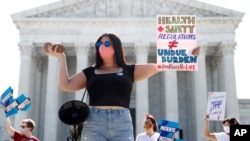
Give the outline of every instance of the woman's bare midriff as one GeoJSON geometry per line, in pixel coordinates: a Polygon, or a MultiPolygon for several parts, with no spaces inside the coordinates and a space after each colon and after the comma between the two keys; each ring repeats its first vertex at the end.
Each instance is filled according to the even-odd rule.
{"type": "Polygon", "coordinates": [[[89,106],[94,108],[107,110],[109,109],[114,110],[120,109],[124,109],[124,107],[118,106],[89,106]]]}

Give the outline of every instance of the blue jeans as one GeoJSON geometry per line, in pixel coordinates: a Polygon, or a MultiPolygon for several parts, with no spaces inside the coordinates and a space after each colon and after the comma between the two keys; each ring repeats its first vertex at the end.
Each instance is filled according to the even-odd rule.
{"type": "Polygon", "coordinates": [[[83,123],[83,127],[81,137],[81,141],[134,141],[133,130],[132,120],[129,109],[123,108],[125,109],[111,110],[106,110],[90,107],[90,114],[87,120],[83,123]]]}

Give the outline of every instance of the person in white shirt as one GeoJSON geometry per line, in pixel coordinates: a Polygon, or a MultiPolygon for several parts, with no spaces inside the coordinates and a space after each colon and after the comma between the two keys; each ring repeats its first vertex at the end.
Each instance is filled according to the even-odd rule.
{"type": "Polygon", "coordinates": [[[230,125],[239,125],[239,122],[234,118],[229,118],[224,120],[223,122],[223,126],[224,132],[220,132],[210,133],[209,128],[209,117],[207,114],[205,117],[204,137],[207,139],[213,141],[230,141],[230,125]]]}
{"type": "Polygon", "coordinates": [[[157,139],[158,139],[160,135],[157,131],[158,130],[157,123],[154,117],[153,116],[148,114],[148,115],[145,116],[144,121],[144,126],[143,124],[145,132],[141,133],[136,136],[136,141],[157,141],[157,139]]]}

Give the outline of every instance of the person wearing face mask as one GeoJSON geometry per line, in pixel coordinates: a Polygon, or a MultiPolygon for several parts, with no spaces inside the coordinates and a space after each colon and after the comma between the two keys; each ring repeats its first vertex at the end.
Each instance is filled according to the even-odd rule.
{"type": "MultiPolygon", "coordinates": [[[[83,125],[81,137],[82,140],[97,141],[132,141],[134,140],[132,119],[129,108],[131,94],[134,82],[149,78],[159,72],[161,71],[157,69],[157,64],[152,63],[144,64],[130,64],[126,62],[121,40],[115,33],[105,33],[97,39],[94,47],[95,49],[95,64],[86,68],[70,77],[69,78],[67,65],[65,52],[56,51],[59,45],[51,43],[44,47],[47,48],[46,54],[59,58],[59,86],[62,91],[73,92],[86,88],[89,95],[89,99],[90,113],[83,125]]],[[[199,56],[199,49],[198,47],[193,50],[193,55],[199,56]]]]}
{"type": "Polygon", "coordinates": [[[20,126],[23,129],[19,131],[15,129],[11,126],[11,122],[9,118],[10,117],[6,118],[6,129],[8,133],[14,141],[38,141],[40,140],[36,137],[32,135],[32,132],[35,127],[35,122],[31,119],[23,119],[20,126]]]}
{"type": "Polygon", "coordinates": [[[204,137],[207,139],[213,141],[230,141],[230,126],[237,125],[239,125],[239,122],[235,119],[237,118],[230,118],[223,120],[222,124],[224,131],[225,132],[220,132],[210,133],[209,128],[209,117],[207,114],[205,117],[204,137]]]}
{"type": "Polygon", "coordinates": [[[157,123],[155,119],[152,115],[146,115],[145,117],[143,127],[144,125],[143,129],[144,127],[145,132],[138,134],[136,138],[136,141],[157,141],[157,139],[158,139],[160,135],[157,131],[158,127],[157,129],[157,123]]]}

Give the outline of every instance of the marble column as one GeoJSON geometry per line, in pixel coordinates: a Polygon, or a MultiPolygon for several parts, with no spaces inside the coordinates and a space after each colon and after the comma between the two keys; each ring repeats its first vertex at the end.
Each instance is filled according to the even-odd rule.
{"type": "Polygon", "coordinates": [[[194,82],[189,82],[193,84],[192,87],[192,92],[191,97],[192,95],[192,100],[189,102],[193,103],[192,106],[192,115],[191,119],[193,124],[193,133],[197,133],[193,135],[197,137],[193,140],[195,140],[199,141],[204,140],[203,132],[204,124],[204,115],[206,114],[207,104],[207,88],[206,69],[206,54],[207,44],[205,43],[201,43],[198,45],[202,48],[200,50],[200,54],[198,58],[198,71],[192,72],[192,81],[194,82]]]}
{"type": "Polygon", "coordinates": [[[239,111],[237,95],[236,88],[235,72],[234,57],[234,48],[236,44],[234,42],[230,43],[222,43],[220,47],[222,51],[222,79],[221,83],[225,83],[220,85],[223,87],[226,92],[226,117],[235,117],[239,119],[239,111]]]}
{"type": "MultiPolygon", "coordinates": [[[[146,79],[144,80],[143,80],[136,82],[136,134],[143,132],[143,120],[146,114],[150,113],[149,112],[148,88],[148,80],[146,79]]],[[[139,64],[146,64],[148,61],[148,57],[149,43],[135,43],[134,46],[136,59],[136,63],[139,64]]]]}
{"type": "Polygon", "coordinates": [[[33,132],[34,135],[38,136],[42,136],[44,134],[40,132],[39,132],[42,127],[43,129],[43,124],[39,123],[39,121],[43,120],[43,117],[41,116],[41,112],[44,107],[43,105],[42,107],[44,101],[43,96],[41,93],[41,87],[42,83],[41,81],[42,77],[42,73],[43,61],[41,56],[36,52],[33,58],[34,64],[33,69],[34,73],[33,78],[34,76],[35,83],[33,80],[34,86],[33,97],[31,102],[35,104],[32,104],[32,117],[35,122],[36,120],[36,128],[33,132]]]}
{"type": "MultiPolygon", "coordinates": [[[[222,59],[222,48],[221,50],[220,46],[216,46],[218,47],[214,47],[214,53],[212,55],[210,60],[208,60],[210,64],[209,67],[210,67],[211,75],[211,83],[207,84],[210,85],[210,89],[208,89],[208,92],[225,92],[224,83],[222,87],[221,84],[221,80],[224,81],[224,80],[220,79],[223,77],[223,73],[225,73],[222,71],[223,66],[221,65],[222,59]]],[[[218,131],[223,130],[222,126],[216,122],[211,122],[210,124],[210,128],[214,130],[214,131],[218,131]]]]}
{"type": "Polygon", "coordinates": [[[162,88],[164,92],[165,104],[165,108],[164,106],[165,112],[165,119],[172,121],[178,122],[179,121],[178,106],[178,94],[177,85],[178,87],[177,78],[177,72],[175,71],[169,70],[171,71],[165,70],[167,71],[162,72],[162,77],[165,85],[162,88]]]}
{"type": "Polygon", "coordinates": [[[44,136],[43,140],[46,141],[52,140],[55,141],[57,140],[57,131],[58,113],[58,99],[60,99],[60,96],[58,95],[59,91],[58,80],[58,68],[59,62],[58,58],[56,58],[52,56],[48,56],[48,66],[47,79],[46,94],[45,111],[44,132],[44,136]]]}
{"type": "Polygon", "coordinates": [[[215,47],[215,51],[212,56],[212,57],[209,61],[210,64],[209,64],[211,72],[211,82],[212,82],[211,86],[213,91],[220,91],[220,87],[218,79],[220,75],[219,76],[219,72],[218,70],[220,69],[219,65],[221,61],[222,56],[222,52],[220,48],[218,46],[216,49],[215,47]]]}
{"type": "MultiPolygon", "coordinates": [[[[23,42],[19,43],[19,44],[21,56],[20,69],[18,91],[17,93],[19,97],[20,94],[23,94],[28,97],[30,97],[32,93],[32,86],[31,88],[32,82],[32,75],[31,77],[32,69],[32,62],[33,48],[33,44],[30,42],[23,42]]],[[[26,111],[24,112],[19,112],[17,117],[16,115],[15,118],[15,127],[19,127],[20,125],[21,120],[25,118],[31,118],[28,113],[31,111],[26,111]]],[[[14,91],[15,93],[15,90],[14,91]]]]}
{"type": "MultiPolygon", "coordinates": [[[[76,62],[77,60],[76,68],[76,72],[80,72],[87,67],[88,67],[88,54],[90,46],[90,44],[85,42],[78,42],[74,44],[76,56],[76,62]]],[[[75,93],[75,99],[80,100],[82,99],[83,93],[85,89],[84,90],[80,90],[75,93]]],[[[86,94],[84,100],[86,103],[87,99],[87,95],[86,94]]]]}

